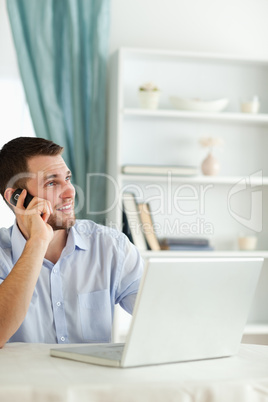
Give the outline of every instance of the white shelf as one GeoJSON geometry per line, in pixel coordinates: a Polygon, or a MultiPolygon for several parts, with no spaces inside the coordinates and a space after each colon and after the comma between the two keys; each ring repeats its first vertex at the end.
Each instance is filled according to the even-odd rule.
{"type": "Polygon", "coordinates": [[[268,334],[268,325],[266,324],[260,324],[257,323],[253,324],[247,324],[244,331],[244,334],[250,335],[253,334],[258,334],[263,335],[268,334]]]}
{"type": "Polygon", "coordinates": [[[234,54],[223,54],[219,53],[199,52],[181,51],[165,49],[155,49],[133,48],[124,47],[120,49],[120,54],[127,59],[133,57],[135,60],[141,58],[148,60],[157,58],[161,60],[170,58],[173,59],[193,59],[196,61],[202,62],[205,60],[214,62],[227,63],[239,63],[243,64],[264,65],[268,65],[268,58],[263,58],[247,57],[234,54]]]}
{"type": "Polygon", "coordinates": [[[190,120],[191,119],[208,121],[212,121],[238,123],[261,125],[268,125],[268,114],[256,114],[234,113],[227,112],[217,113],[200,112],[184,111],[169,109],[171,110],[165,109],[151,110],[135,108],[126,108],[122,110],[122,114],[127,117],[136,117],[171,118],[186,119],[190,120]]]}
{"type": "Polygon", "coordinates": [[[263,185],[266,186],[268,185],[268,177],[257,177],[251,176],[247,177],[243,176],[190,176],[178,176],[170,174],[168,175],[146,175],[122,174],[118,177],[124,182],[132,181],[147,182],[164,182],[171,179],[174,182],[203,184],[222,184],[233,185],[241,182],[241,185],[247,184],[251,184],[253,186],[263,185]]]}
{"type": "Polygon", "coordinates": [[[152,251],[149,250],[141,252],[142,257],[145,259],[152,258],[156,258],[160,257],[163,258],[168,257],[166,258],[191,257],[207,257],[211,258],[218,257],[238,257],[243,258],[248,257],[263,258],[268,259],[268,250],[241,251],[239,250],[205,251],[168,251],[170,250],[152,251]]]}

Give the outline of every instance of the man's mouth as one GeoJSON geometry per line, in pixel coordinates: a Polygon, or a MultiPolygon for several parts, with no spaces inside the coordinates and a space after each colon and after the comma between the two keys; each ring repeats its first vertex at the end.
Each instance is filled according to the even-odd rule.
{"type": "Polygon", "coordinates": [[[73,207],[72,203],[68,203],[70,204],[66,204],[61,207],[56,209],[58,211],[66,212],[70,212],[73,211],[73,207]]]}

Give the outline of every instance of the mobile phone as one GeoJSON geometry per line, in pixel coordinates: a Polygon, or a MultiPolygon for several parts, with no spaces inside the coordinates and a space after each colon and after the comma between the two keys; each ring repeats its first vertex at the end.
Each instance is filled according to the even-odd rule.
{"type": "MultiPolygon", "coordinates": [[[[17,202],[18,199],[20,195],[23,190],[21,189],[16,189],[13,193],[11,197],[10,202],[12,205],[16,206],[17,202]]],[[[24,207],[27,208],[31,200],[34,198],[31,194],[27,193],[26,197],[24,201],[24,207]]]]}

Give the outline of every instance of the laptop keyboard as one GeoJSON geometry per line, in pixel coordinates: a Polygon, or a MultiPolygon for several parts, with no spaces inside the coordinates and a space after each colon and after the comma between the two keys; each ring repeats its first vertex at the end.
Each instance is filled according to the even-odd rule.
{"type": "Polygon", "coordinates": [[[120,361],[122,356],[123,351],[125,344],[123,343],[119,343],[121,344],[114,344],[90,345],[90,349],[87,353],[93,356],[96,356],[104,358],[111,360],[115,360],[120,361]]]}

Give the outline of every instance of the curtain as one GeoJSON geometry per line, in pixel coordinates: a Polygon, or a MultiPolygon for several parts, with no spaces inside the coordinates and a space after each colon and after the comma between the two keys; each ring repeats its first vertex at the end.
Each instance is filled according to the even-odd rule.
{"type": "Polygon", "coordinates": [[[78,199],[76,211],[78,217],[92,219],[98,222],[105,222],[106,184],[104,178],[106,170],[106,85],[109,27],[109,12],[110,0],[7,0],[7,7],[16,50],[19,67],[36,135],[54,141],[65,148],[63,156],[73,175],[73,182],[77,189],[78,199]]]}

